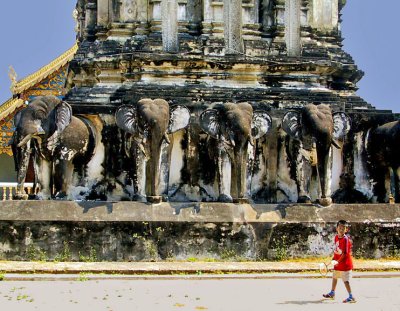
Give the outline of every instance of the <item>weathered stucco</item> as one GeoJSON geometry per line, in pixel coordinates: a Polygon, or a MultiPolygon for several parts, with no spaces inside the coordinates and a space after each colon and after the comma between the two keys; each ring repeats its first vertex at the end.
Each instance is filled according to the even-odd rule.
{"type": "Polygon", "coordinates": [[[379,258],[383,256],[399,256],[400,244],[400,205],[334,205],[325,209],[314,205],[265,205],[206,203],[182,203],[149,205],[144,203],[122,202],[47,202],[1,202],[0,210],[0,258],[10,260],[86,260],[127,261],[202,258],[228,259],[233,260],[243,259],[252,260],[296,258],[328,256],[331,252],[336,220],[343,218],[349,220],[351,224],[350,233],[354,242],[353,255],[371,258],[379,258]]]}

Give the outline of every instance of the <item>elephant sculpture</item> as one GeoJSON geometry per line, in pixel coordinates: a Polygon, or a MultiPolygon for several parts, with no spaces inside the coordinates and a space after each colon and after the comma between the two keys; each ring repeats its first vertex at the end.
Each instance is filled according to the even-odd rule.
{"type": "Polygon", "coordinates": [[[168,102],[162,99],[153,99],[146,98],[138,101],[137,105],[124,105],[118,108],[115,114],[116,122],[117,126],[130,135],[129,142],[132,142],[133,148],[126,148],[128,155],[136,160],[136,176],[134,179],[134,186],[136,193],[134,197],[135,200],[142,200],[146,197],[147,201],[151,203],[158,203],[163,199],[159,190],[160,176],[163,148],[164,143],[170,144],[170,140],[168,135],[186,127],[189,124],[190,114],[189,110],[183,106],[176,106],[170,109],[168,102]]]}
{"type": "Polygon", "coordinates": [[[93,155],[95,142],[95,130],[88,120],[72,116],[72,109],[69,104],[54,96],[36,97],[29,105],[14,116],[14,123],[16,127],[11,143],[17,174],[17,188],[15,199],[27,199],[28,195],[24,192],[24,185],[31,154],[34,161],[35,183],[40,189],[38,199],[47,199],[53,197],[61,199],[68,196],[75,165],[87,163],[93,155]]]}
{"type": "Polygon", "coordinates": [[[285,114],[282,123],[282,128],[290,136],[289,150],[288,154],[294,159],[295,172],[299,203],[311,203],[310,187],[312,175],[316,173],[318,183],[319,201],[321,205],[327,206],[332,203],[331,195],[332,145],[340,149],[344,138],[350,128],[350,119],[345,113],[341,112],[332,113],[331,108],[325,104],[313,105],[315,104],[308,104],[300,111],[290,111],[285,114]]]}
{"type": "Polygon", "coordinates": [[[217,141],[218,180],[219,196],[217,200],[221,202],[247,202],[246,193],[247,193],[246,176],[248,165],[248,152],[249,144],[254,145],[254,141],[265,135],[271,127],[272,121],[271,117],[265,112],[261,111],[253,111],[251,104],[242,102],[244,103],[232,103],[218,104],[212,109],[205,110],[200,116],[200,125],[203,130],[217,141]],[[230,187],[226,170],[226,166],[230,167],[231,177],[230,187]]]}
{"type": "Polygon", "coordinates": [[[400,202],[400,149],[397,145],[400,141],[400,121],[393,121],[369,130],[366,137],[366,148],[369,159],[368,162],[371,176],[376,183],[375,186],[375,193],[379,202],[388,201],[391,194],[393,196],[396,202],[400,202]],[[391,182],[386,183],[387,179],[391,182]]]}

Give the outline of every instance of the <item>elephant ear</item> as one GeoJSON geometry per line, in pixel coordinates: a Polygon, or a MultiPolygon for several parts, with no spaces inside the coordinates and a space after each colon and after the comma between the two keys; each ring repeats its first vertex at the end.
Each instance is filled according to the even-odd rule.
{"type": "Polygon", "coordinates": [[[132,134],[135,134],[137,130],[137,108],[131,105],[123,105],[118,108],[115,114],[115,117],[117,126],[123,130],[132,134]]]}
{"type": "Polygon", "coordinates": [[[53,152],[55,148],[58,144],[59,143],[60,135],[64,130],[71,122],[72,118],[72,108],[67,102],[61,101],[55,108],[55,121],[56,129],[52,135],[48,138],[47,143],[47,148],[51,151],[53,152]]]}
{"type": "Polygon", "coordinates": [[[299,112],[294,111],[290,111],[285,114],[285,115],[282,122],[282,127],[284,131],[292,137],[296,139],[300,139],[301,125],[301,116],[299,112]]]}
{"type": "Polygon", "coordinates": [[[200,125],[201,127],[206,133],[215,138],[218,138],[220,131],[219,113],[218,110],[214,109],[208,109],[203,112],[200,116],[200,125]]]}
{"type": "Polygon", "coordinates": [[[258,139],[265,135],[271,127],[272,123],[272,120],[269,114],[265,112],[261,111],[254,111],[251,126],[252,135],[254,139],[258,139]]]}
{"type": "Polygon", "coordinates": [[[348,133],[351,127],[351,121],[347,114],[346,114],[342,112],[337,112],[332,114],[334,128],[333,135],[333,143],[337,148],[341,148],[341,142],[346,134],[348,133]]]}
{"type": "Polygon", "coordinates": [[[56,109],[55,120],[57,130],[60,134],[71,122],[72,118],[72,107],[66,102],[62,101],[61,103],[57,105],[56,109]]]}
{"type": "Polygon", "coordinates": [[[168,133],[173,133],[188,126],[190,118],[190,112],[188,108],[184,106],[174,106],[170,111],[170,117],[168,129],[168,133]]]}

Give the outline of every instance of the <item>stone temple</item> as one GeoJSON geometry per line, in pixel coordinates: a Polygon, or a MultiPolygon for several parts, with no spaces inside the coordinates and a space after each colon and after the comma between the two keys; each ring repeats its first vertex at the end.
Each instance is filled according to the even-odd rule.
{"type": "MultiPolygon", "coordinates": [[[[76,21],[77,45],[45,71],[23,83],[14,80],[14,98],[8,103],[6,116],[13,132],[7,143],[12,147],[17,173],[17,187],[13,191],[13,199],[58,199],[83,202],[119,202],[129,210],[121,201],[144,202],[132,204],[148,210],[159,206],[174,206],[178,215],[185,204],[192,204],[195,214],[220,208],[225,208],[233,218],[204,217],[203,222],[226,221],[232,225],[248,221],[278,222],[288,216],[289,222],[334,222],[336,213],[316,216],[303,212],[302,207],[336,206],[342,204],[400,202],[400,155],[396,147],[400,132],[399,116],[387,110],[378,110],[356,95],[357,83],[363,76],[350,55],[342,50],[341,12],[346,0],[78,0],[74,14],[76,21]],[[26,94],[35,85],[61,74],[62,90],[26,94]],[[25,183],[27,176],[31,176],[32,190],[27,192],[25,183]],[[297,210],[292,215],[284,206],[291,206],[297,210]],[[31,103],[23,105],[25,99],[31,103]]],[[[136,221],[149,219],[136,210],[131,216],[136,221]]],[[[246,249],[234,249],[250,258],[259,256],[246,249]]],[[[157,221],[177,221],[171,215],[166,218],[160,213],[157,221]]],[[[362,206],[352,207],[348,215],[354,216],[362,206]]],[[[248,227],[237,232],[248,238],[248,227]]],[[[253,229],[259,242],[261,229],[253,229]]],[[[358,214],[360,223],[368,215],[358,214]]]]}
{"type": "MultiPolygon", "coordinates": [[[[200,125],[200,115],[207,109],[230,102],[235,103],[248,102],[254,110],[268,113],[272,121],[267,133],[247,148],[245,196],[257,202],[296,202],[298,198],[295,159],[288,157],[288,136],[282,129],[282,119],[289,110],[299,110],[309,104],[327,104],[333,112],[342,111],[350,117],[351,127],[342,139],[343,149],[332,148],[332,174],[329,166],[319,169],[320,178],[327,177],[327,191],[333,193],[340,188],[340,176],[351,176],[349,182],[369,200],[375,196],[369,175],[364,147],[366,132],[377,123],[392,121],[395,117],[388,111],[377,111],[355,94],[357,82],[363,75],[350,56],[342,50],[340,26],[340,13],[345,1],[329,0],[243,1],[109,1],[77,1],[77,13],[79,48],[69,66],[65,100],[72,106],[73,113],[95,120],[99,142],[87,180],[98,185],[92,193],[113,200],[132,199],[138,191],[146,192],[133,179],[140,178],[140,168],[136,167],[134,151],[126,152],[126,134],[115,124],[114,115],[118,106],[133,104],[144,98],[165,99],[170,106],[183,105],[190,110],[190,121],[186,128],[170,135],[172,142],[161,149],[160,178],[157,193],[173,201],[216,201],[223,191],[229,197],[232,158],[223,154],[211,154],[211,151],[221,150],[216,139],[203,131],[200,125]],[[218,165],[226,165],[220,175],[218,165]]],[[[318,177],[310,172],[312,178],[308,195],[314,200],[319,197],[318,177]]]]}

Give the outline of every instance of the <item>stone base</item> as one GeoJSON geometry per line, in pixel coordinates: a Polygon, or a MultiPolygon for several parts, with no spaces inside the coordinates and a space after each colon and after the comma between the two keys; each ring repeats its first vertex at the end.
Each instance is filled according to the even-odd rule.
{"type": "Polygon", "coordinates": [[[148,202],[153,204],[157,204],[162,202],[162,196],[148,196],[146,197],[147,201],[148,202]]]}
{"type": "Polygon", "coordinates": [[[400,234],[400,205],[379,204],[357,205],[334,205],[323,208],[317,205],[299,204],[278,205],[217,203],[169,203],[163,202],[155,205],[147,203],[131,202],[83,202],[61,201],[0,201],[0,260],[6,260],[119,261],[184,260],[188,258],[234,260],[260,260],[283,259],[291,257],[330,256],[336,223],[340,219],[345,219],[351,222],[351,235],[354,243],[353,254],[360,257],[377,258],[384,256],[399,256],[400,234]]]}
{"type": "Polygon", "coordinates": [[[28,194],[24,193],[15,193],[17,194],[13,195],[13,200],[28,200],[29,196],[28,194]]]}
{"type": "Polygon", "coordinates": [[[233,203],[244,204],[249,204],[250,202],[248,198],[234,198],[233,201],[233,203]]]}

